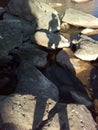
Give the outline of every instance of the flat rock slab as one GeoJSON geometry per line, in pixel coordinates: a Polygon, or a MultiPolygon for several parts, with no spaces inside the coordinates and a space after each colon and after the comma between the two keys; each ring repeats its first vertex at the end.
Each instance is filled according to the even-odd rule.
{"type": "Polygon", "coordinates": [[[98,42],[93,40],[93,39],[90,38],[90,39],[81,38],[79,41],[79,43],[77,45],[77,49],[75,53],[75,56],[81,59],[82,60],[89,61],[96,60],[98,57],[98,42]]]}
{"type": "Polygon", "coordinates": [[[69,9],[66,9],[64,17],[63,16],[62,21],[70,24],[75,26],[79,26],[91,28],[98,28],[98,18],[95,17],[91,15],[86,13],[72,8],[67,8],[69,9]]]}
{"type": "Polygon", "coordinates": [[[43,46],[49,49],[54,49],[58,48],[69,47],[70,45],[70,43],[68,39],[67,39],[63,36],[62,35],[53,33],[45,30],[46,31],[41,30],[43,31],[37,31],[33,37],[32,36],[32,41],[36,42],[36,44],[43,46]]]}
{"type": "Polygon", "coordinates": [[[0,127],[1,129],[14,130],[28,130],[33,129],[57,130],[84,130],[82,129],[91,130],[96,130],[96,124],[89,110],[83,105],[70,104],[66,105],[67,104],[56,103],[55,101],[41,97],[37,97],[30,95],[13,94],[6,98],[1,102],[0,103],[0,127]]]}
{"type": "Polygon", "coordinates": [[[17,24],[20,24],[19,21],[9,21],[3,20],[5,21],[0,21],[0,57],[8,55],[9,51],[16,47],[20,46],[22,43],[22,35],[21,30],[15,28],[17,24]]]}

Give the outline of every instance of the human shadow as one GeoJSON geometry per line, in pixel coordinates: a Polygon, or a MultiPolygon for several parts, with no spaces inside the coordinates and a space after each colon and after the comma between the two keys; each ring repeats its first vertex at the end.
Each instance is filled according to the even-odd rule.
{"type": "Polygon", "coordinates": [[[61,38],[59,34],[52,33],[52,30],[53,32],[53,24],[56,28],[57,30],[58,24],[59,26],[58,21],[55,14],[52,13],[52,17],[51,15],[52,18],[50,22],[49,23],[48,31],[51,32],[50,34],[51,34],[50,36],[49,33],[48,34],[47,32],[47,36],[49,40],[48,43],[48,47],[51,48],[53,47],[56,48],[59,46],[59,42],[61,41],[61,38]]]}

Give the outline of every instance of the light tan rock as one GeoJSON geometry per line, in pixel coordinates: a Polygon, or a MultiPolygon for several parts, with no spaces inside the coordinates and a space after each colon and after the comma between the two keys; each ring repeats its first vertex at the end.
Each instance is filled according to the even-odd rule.
{"type": "Polygon", "coordinates": [[[92,0],[70,0],[73,2],[79,3],[91,1],[92,0]]]}
{"type": "Polygon", "coordinates": [[[58,103],[50,99],[43,98],[41,97],[37,97],[30,95],[26,94],[28,95],[12,94],[14,95],[11,95],[3,101],[2,102],[0,105],[0,127],[1,129],[14,130],[24,130],[37,129],[41,128],[47,130],[83,130],[83,128],[89,130],[96,130],[96,123],[95,123],[89,110],[83,105],[69,104],[69,105],[58,103]]]}
{"type": "Polygon", "coordinates": [[[47,99],[39,97],[35,97],[31,95],[25,95],[15,94],[17,95],[12,95],[5,99],[0,106],[0,113],[2,122],[0,122],[0,128],[4,128],[8,130],[28,130],[36,128],[40,127],[39,126],[42,122],[42,121],[47,119],[48,117],[48,113],[55,105],[57,103],[50,99],[47,99]]]}
{"type": "Polygon", "coordinates": [[[70,41],[63,36],[59,34],[52,33],[48,31],[37,31],[34,36],[33,38],[32,36],[32,41],[35,41],[36,44],[46,47],[50,49],[54,49],[58,48],[69,47],[70,45],[70,41]]]}
{"type": "Polygon", "coordinates": [[[98,29],[94,29],[86,28],[87,29],[83,29],[81,32],[81,34],[83,34],[89,36],[98,34],[98,29]]]}
{"type": "Polygon", "coordinates": [[[92,28],[98,28],[98,18],[97,18],[94,16],[86,13],[79,10],[73,9],[74,8],[69,8],[65,10],[65,14],[63,18],[62,17],[62,21],[75,26],[78,26],[92,28]]]}

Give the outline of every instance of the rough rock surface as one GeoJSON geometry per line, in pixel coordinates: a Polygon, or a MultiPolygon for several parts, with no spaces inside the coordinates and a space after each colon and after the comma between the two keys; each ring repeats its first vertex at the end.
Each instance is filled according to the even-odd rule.
{"type": "Polygon", "coordinates": [[[14,49],[10,52],[13,54],[14,56],[14,54],[18,56],[20,60],[20,62],[25,61],[25,62],[29,62],[29,64],[39,67],[45,67],[45,66],[47,63],[47,57],[48,53],[44,51],[43,52],[40,48],[39,50],[38,47],[34,45],[27,42],[25,43],[23,43],[18,49],[14,49]]]}
{"type": "Polygon", "coordinates": [[[33,0],[10,0],[9,5],[8,3],[8,8],[10,13],[18,16],[24,18],[24,19],[32,22],[36,22],[38,30],[39,29],[46,29],[51,31],[55,31],[60,29],[60,20],[59,20],[57,11],[52,8],[48,5],[42,2],[35,0],[31,1],[33,0]]]}
{"type": "Polygon", "coordinates": [[[91,15],[86,13],[72,8],[67,8],[69,9],[66,9],[64,17],[63,16],[62,21],[68,23],[72,25],[85,27],[92,28],[98,28],[98,18],[95,17],[91,15]]]}
{"type": "Polygon", "coordinates": [[[9,51],[14,48],[20,46],[22,43],[23,38],[22,40],[23,37],[22,36],[21,30],[15,28],[18,23],[19,25],[19,22],[13,21],[7,21],[4,20],[0,21],[0,57],[8,55],[9,51]]]}
{"type": "Polygon", "coordinates": [[[18,77],[18,81],[19,79],[18,83],[15,93],[26,94],[32,94],[34,96],[43,96],[47,98],[51,98],[57,101],[58,99],[58,90],[56,86],[50,81],[39,71],[31,64],[28,62],[23,61],[20,65],[19,68],[18,73],[17,71],[18,77]]]}
{"type": "Polygon", "coordinates": [[[54,49],[58,48],[69,47],[70,45],[70,41],[63,36],[59,34],[51,33],[49,31],[43,30],[41,31],[37,31],[32,38],[33,39],[31,40],[36,42],[36,44],[46,47],[50,49],[54,49]]]}
{"type": "Polygon", "coordinates": [[[23,35],[24,40],[23,38],[24,41],[28,39],[29,37],[30,39],[30,36],[34,34],[37,27],[36,22],[32,22],[32,23],[19,17],[14,16],[8,13],[6,13],[3,15],[3,19],[7,21],[7,20],[10,21],[8,20],[12,21],[11,20],[16,22],[17,23],[18,21],[18,24],[14,27],[20,30],[21,28],[21,31],[23,35]]]}
{"type": "Polygon", "coordinates": [[[36,129],[36,128],[40,130],[40,129],[53,130],[85,130],[83,129],[92,130],[96,130],[96,125],[89,111],[84,105],[80,105],[70,104],[69,105],[57,103],[54,101],[53,100],[40,97],[36,97],[31,95],[26,95],[14,94],[3,100],[0,105],[0,127],[1,129],[14,130],[25,130],[36,129]]]}
{"type": "Polygon", "coordinates": [[[98,42],[90,38],[85,39],[87,38],[82,38],[78,41],[77,48],[75,54],[75,56],[83,60],[88,61],[96,60],[98,57],[98,42]]]}

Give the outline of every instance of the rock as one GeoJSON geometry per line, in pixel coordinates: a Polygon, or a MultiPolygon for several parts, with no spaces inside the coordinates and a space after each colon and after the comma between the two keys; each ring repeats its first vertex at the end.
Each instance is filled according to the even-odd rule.
{"type": "Polygon", "coordinates": [[[56,61],[62,66],[65,68],[67,67],[73,74],[77,74],[76,73],[75,69],[71,61],[71,59],[72,59],[74,55],[71,49],[69,48],[64,48],[57,54],[56,59],[56,61]]]}
{"type": "Polygon", "coordinates": [[[44,3],[39,1],[23,0],[19,1],[21,0],[10,0],[9,4],[8,5],[9,12],[14,15],[18,16],[25,19],[26,20],[33,22],[35,22],[37,25],[37,29],[46,29],[50,31],[56,31],[60,29],[60,20],[59,20],[57,11],[52,8],[48,5],[44,3]]]}
{"type": "Polygon", "coordinates": [[[13,56],[14,52],[16,56],[17,54],[18,58],[19,56],[20,62],[25,61],[25,62],[29,62],[29,64],[39,67],[45,67],[45,66],[47,63],[47,54],[48,56],[47,52],[43,51],[40,49],[38,49],[38,47],[32,44],[28,43],[25,43],[21,45],[18,49],[15,49],[11,52],[13,56]]]}
{"type": "Polygon", "coordinates": [[[86,13],[72,8],[67,8],[69,9],[66,9],[64,17],[63,16],[62,21],[75,26],[78,26],[92,28],[98,28],[98,18],[95,17],[91,15],[86,13]]]}
{"type": "Polygon", "coordinates": [[[32,36],[32,41],[35,42],[36,42],[36,44],[46,47],[50,49],[54,49],[58,48],[69,47],[70,46],[70,42],[67,40],[69,39],[67,39],[63,36],[59,34],[52,33],[48,31],[44,30],[46,31],[43,30],[41,31],[37,31],[33,37],[32,36]]]}
{"type": "Polygon", "coordinates": [[[23,35],[24,40],[23,38],[24,42],[25,41],[29,39],[31,37],[29,36],[34,34],[37,27],[36,23],[34,22],[32,22],[32,23],[23,19],[19,17],[14,16],[8,13],[6,13],[3,15],[3,19],[7,21],[8,20],[9,21],[10,20],[14,21],[13,20],[17,22],[18,20],[19,24],[18,24],[14,27],[20,30],[21,30],[21,31],[23,35]]]}
{"type": "Polygon", "coordinates": [[[68,104],[67,106],[63,104],[58,104],[57,107],[56,107],[49,112],[50,115],[48,116],[51,116],[51,120],[46,124],[45,125],[43,128],[43,129],[48,130],[84,130],[82,129],[87,130],[97,130],[95,121],[94,120],[90,112],[84,105],[68,104]]]}
{"type": "Polygon", "coordinates": [[[91,114],[87,108],[83,105],[69,104],[69,105],[58,103],[49,98],[49,99],[42,97],[36,97],[31,95],[25,94],[27,95],[16,94],[12,94],[14,95],[11,95],[7,98],[4,99],[0,105],[0,127],[1,129],[14,130],[27,130],[34,129],[57,130],[79,130],[83,130],[83,128],[89,130],[96,130],[96,124],[93,119],[91,114]]]}
{"type": "Polygon", "coordinates": [[[58,2],[55,3],[51,2],[53,3],[49,3],[49,6],[53,8],[54,8],[65,6],[61,3],[56,3],[58,2]]]}
{"type": "Polygon", "coordinates": [[[91,78],[90,75],[91,77],[91,72],[94,68],[93,65],[92,65],[89,63],[85,61],[79,59],[75,57],[74,58],[74,53],[72,52],[70,48],[63,48],[57,55],[56,60],[59,64],[65,68],[67,67],[69,70],[70,71],[78,77],[78,78],[82,83],[88,87],[90,87],[90,80],[87,80],[91,78]]]}
{"type": "Polygon", "coordinates": [[[60,27],[60,30],[64,32],[67,32],[70,27],[71,26],[67,23],[63,22],[60,27]]]}
{"type": "Polygon", "coordinates": [[[92,103],[89,98],[87,93],[83,85],[78,79],[77,77],[70,72],[67,68],[63,68],[57,64],[56,63],[54,64],[49,68],[48,68],[44,74],[46,77],[54,83],[55,83],[55,84],[58,88],[59,89],[59,93],[61,101],[68,103],[76,102],[77,103],[87,105],[85,106],[89,107],[93,104],[92,103]]]}
{"type": "Polygon", "coordinates": [[[81,32],[81,34],[83,34],[89,36],[98,34],[98,29],[94,29],[86,28],[87,29],[83,29],[81,32]]]}
{"type": "Polygon", "coordinates": [[[24,95],[18,94],[14,94],[5,99],[0,106],[0,113],[2,121],[2,124],[0,121],[0,128],[4,128],[8,130],[26,130],[35,129],[39,127],[43,121],[47,119],[48,118],[48,114],[51,109],[55,106],[56,102],[51,99],[48,99],[40,97],[36,97],[28,94],[24,95]]]}
{"type": "Polygon", "coordinates": [[[0,16],[7,10],[3,7],[0,7],[0,16]]]}
{"type": "Polygon", "coordinates": [[[8,55],[9,51],[16,47],[20,46],[22,43],[22,36],[21,31],[15,28],[14,28],[17,24],[18,23],[20,22],[12,21],[7,21],[3,20],[5,21],[0,21],[0,57],[2,57],[8,55]]]}
{"type": "Polygon", "coordinates": [[[0,0],[0,6],[6,6],[10,0],[0,0]]]}
{"type": "Polygon", "coordinates": [[[14,92],[15,89],[17,84],[17,77],[14,70],[14,64],[12,69],[12,60],[11,56],[6,56],[8,57],[5,57],[1,59],[0,60],[0,95],[8,95],[14,92]]]}
{"type": "Polygon", "coordinates": [[[86,37],[82,38],[78,41],[77,48],[75,52],[75,56],[81,59],[82,60],[89,61],[96,60],[98,57],[98,42],[90,38],[86,37]]]}
{"type": "Polygon", "coordinates": [[[17,73],[18,77],[18,83],[15,93],[26,94],[30,94],[34,96],[40,96],[48,98],[52,98],[52,99],[57,101],[58,99],[58,90],[56,86],[44,76],[41,72],[36,69],[33,65],[26,61],[24,61],[20,64],[19,69],[17,73]]]}
{"type": "Polygon", "coordinates": [[[70,0],[73,2],[79,3],[91,1],[92,0],[70,0]]]}

